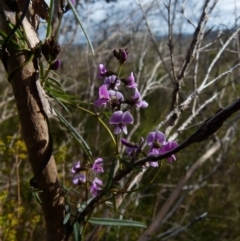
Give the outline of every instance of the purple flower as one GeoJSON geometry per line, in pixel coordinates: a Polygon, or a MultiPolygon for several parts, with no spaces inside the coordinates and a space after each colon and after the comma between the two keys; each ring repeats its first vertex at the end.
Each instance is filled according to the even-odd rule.
{"type": "Polygon", "coordinates": [[[56,60],[52,63],[51,64],[49,68],[49,69],[54,70],[60,69],[59,68],[61,64],[61,60],[59,59],[58,59],[56,60]]]}
{"type": "Polygon", "coordinates": [[[83,173],[79,173],[75,175],[74,174],[73,180],[73,184],[78,185],[86,182],[86,175],[83,173]]]}
{"type": "Polygon", "coordinates": [[[117,76],[116,75],[112,75],[110,76],[105,78],[104,83],[105,84],[107,85],[108,89],[116,89],[117,91],[119,84],[120,86],[120,81],[118,78],[116,81],[117,76]]]}
{"type": "Polygon", "coordinates": [[[135,79],[132,71],[131,74],[127,79],[121,79],[121,81],[127,86],[125,87],[132,88],[136,88],[137,86],[136,82],[135,84],[135,79]]]}
{"type": "Polygon", "coordinates": [[[105,77],[105,76],[107,72],[107,71],[104,65],[103,64],[99,64],[98,69],[98,77],[101,78],[105,77]]]}
{"type": "MultiPolygon", "coordinates": [[[[151,155],[156,155],[160,154],[160,150],[161,146],[165,144],[166,143],[166,139],[165,135],[161,132],[159,131],[155,131],[157,132],[150,132],[147,136],[146,141],[149,146],[150,146],[150,150],[149,151],[148,156],[151,155]]],[[[158,162],[156,161],[151,161],[153,162],[149,162],[152,167],[158,167],[158,162]]]]}
{"type": "Polygon", "coordinates": [[[123,138],[121,138],[121,143],[126,146],[126,152],[129,156],[130,155],[134,152],[138,150],[139,146],[138,144],[132,143],[123,138]]]}
{"type": "MultiPolygon", "coordinates": [[[[165,135],[161,132],[159,131],[155,131],[157,132],[150,132],[147,137],[146,140],[147,144],[151,147],[150,148],[148,155],[156,155],[163,154],[170,151],[178,146],[178,144],[177,143],[173,141],[167,142],[166,139],[165,135]]],[[[176,160],[176,159],[175,155],[171,155],[171,156],[167,158],[169,162],[172,162],[172,160],[176,160]]],[[[149,163],[152,166],[158,166],[158,162],[156,161],[154,161],[149,163]]]]}
{"type": "Polygon", "coordinates": [[[159,131],[155,131],[157,132],[150,132],[147,136],[146,140],[147,144],[151,147],[151,149],[155,148],[157,149],[161,147],[162,145],[166,143],[166,139],[165,135],[161,132],[159,131]]]}
{"type": "Polygon", "coordinates": [[[94,178],[94,179],[91,186],[90,191],[93,195],[94,196],[96,196],[99,190],[101,190],[102,182],[100,179],[96,178],[94,178]]]}
{"type": "Polygon", "coordinates": [[[80,161],[77,162],[72,166],[71,173],[74,174],[80,171],[81,170],[80,167],[81,169],[80,165],[80,161]]]}
{"type": "Polygon", "coordinates": [[[140,93],[136,87],[135,89],[135,93],[133,97],[131,98],[135,101],[135,105],[139,108],[142,107],[140,108],[144,108],[148,107],[148,103],[144,100],[143,101],[140,93]]]}
{"type": "Polygon", "coordinates": [[[92,170],[97,173],[103,173],[104,171],[102,164],[103,166],[103,159],[101,158],[97,158],[94,163],[92,167],[92,170]]]}
{"type": "Polygon", "coordinates": [[[123,131],[126,135],[127,133],[127,131],[126,124],[132,124],[134,120],[132,115],[131,115],[129,111],[124,111],[126,112],[121,111],[117,111],[115,112],[114,112],[110,118],[110,119],[109,123],[112,124],[116,125],[114,132],[114,134],[119,134],[123,131]]]}
{"type": "MultiPolygon", "coordinates": [[[[168,142],[164,145],[162,147],[159,152],[159,154],[163,154],[172,150],[178,146],[177,142],[171,141],[169,142],[168,142]]],[[[176,161],[176,157],[174,154],[168,157],[167,158],[169,162],[176,161]]]]}
{"type": "Polygon", "coordinates": [[[121,102],[125,101],[124,100],[124,96],[118,91],[113,90],[109,90],[108,93],[109,94],[111,107],[114,109],[114,107],[115,107],[121,104],[121,102]]]}
{"type": "Polygon", "coordinates": [[[106,85],[102,85],[99,89],[99,99],[94,102],[94,104],[95,106],[100,108],[101,107],[105,105],[107,105],[107,104],[110,99],[108,92],[107,87],[106,85]]]}

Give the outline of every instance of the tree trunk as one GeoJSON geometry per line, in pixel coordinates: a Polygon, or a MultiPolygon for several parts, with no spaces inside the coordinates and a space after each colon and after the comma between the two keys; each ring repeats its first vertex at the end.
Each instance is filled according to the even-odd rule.
{"type": "MultiPolygon", "coordinates": [[[[49,146],[49,134],[48,125],[36,87],[36,83],[39,79],[38,68],[38,60],[39,56],[34,56],[34,60],[30,61],[28,60],[33,52],[32,47],[28,45],[32,38],[31,31],[35,31],[33,26],[31,30],[24,33],[28,39],[26,40],[28,51],[13,51],[8,48],[7,59],[8,73],[12,73],[9,76],[9,82],[11,83],[17,107],[21,127],[22,135],[26,145],[29,159],[31,165],[34,173],[36,174],[47,157],[47,153],[49,146]]],[[[43,172],[37,179],[37,188],[43,191],[39,195],[42,202],[42,210],[44,215],[46,227],[46,238],[42,238],[42,240],[53,241],[67,240],[66,233],[68,228],[63,223],[65,213],[64,210],[64,194],[58,179],[56,165],[53,155],[43,172]]],[[[0,10],[1,14],[0,19],[0,28],[6,32],[9,32],[7,19],[14,24],[15,24],[16,15],[5,5],[6,1],[0,1],[0,10]]]]}

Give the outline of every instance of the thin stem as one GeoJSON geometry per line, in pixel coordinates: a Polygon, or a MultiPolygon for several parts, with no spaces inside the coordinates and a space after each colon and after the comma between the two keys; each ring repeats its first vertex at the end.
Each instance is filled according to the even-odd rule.
{"type": "Polygon", "coordinates": [[[50,3],[50,7],[48,21],[46,36],[46,39],[50,37],[51,35],[52,30],[51,26],[51,22],[53,18],[52,19],[53,15],[54,1],[55,0],[51,0],[50,3]]]}

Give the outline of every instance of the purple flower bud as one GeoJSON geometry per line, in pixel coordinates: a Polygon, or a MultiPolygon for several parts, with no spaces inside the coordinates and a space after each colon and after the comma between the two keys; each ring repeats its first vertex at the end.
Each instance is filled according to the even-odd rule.
{"type": "Polygon", "coordinates": [[[142,107],[140,108],[144,108],[148,107],[148,103],[144,100],[143,101],[140,93],[136,87],[135,89],[135,93],[133,97],[132,98],[134,101],[136,106],[139,108],[142,107]]]}
{"type": "Polygon", "coordinates": [[[116,135],[121,133],[123,131],[126,135],[127,133],[126,123],[127,124],[132,124],[134,120],[132,115],[131,115],[129,111],[124,112],[122,111],[118,111],[114,112],[110,118],[109,124],[114,124],[116,126],[114,132],[116,135]]]}
{"type": "Polygon", "coordinates": [[[130,155],[134,152],[138,150],[139,146],[138,144],[132,143],[123,138],[121,138],[121,143],[126,146],[126,152],[129,156],[130,155]]]}
{"type": "Polygon", "coordinates": [[[128,54],[129,53],[127,47],[125,50],[121,49],[118,50],[118,51],[114,49],[113,53],[115,57],[116,57],[120,64],[122,64],[127,60],[128,54]]]}
{"type": "Polygon", "coordinates": [[[58,59],[52,63],[51,64],[49,68],[49,69],[54,70],[60,69],[59,68],[61,64],[61,60],[59,59],[58,59]]]}
{"type": "Polygon", "coordinates": [[[136,82],[135,84],[135,79],[132,71],[131,74],[127,79],[122,78],[124,79],[121,79],[121,81],[127,86],[125,87],[132,88],[136,88],[137,86],[136,82]]]}
{"type": "Polygon", "coordinates": [[[92,167],[92,170],[97,173],[103,173],[104,172],[103,165],[103,159],[101,158],[97,158],[94,163],[92,167]]]}
{"type": "Polygon", "coordinates": [[[94,196],[96,196],[99,190],[101,190],[102,182],[100,179],[96,178],[94,178],[94,179],[91,186],[90,191],[93,195],[94,196]]]}
{"type": "Polygon", "coordinates": [[[107,71],[104,65],[103,64],[99,64],[98,69],[98,77],[101,78],[105,77],[107,72],[107,71]]]}

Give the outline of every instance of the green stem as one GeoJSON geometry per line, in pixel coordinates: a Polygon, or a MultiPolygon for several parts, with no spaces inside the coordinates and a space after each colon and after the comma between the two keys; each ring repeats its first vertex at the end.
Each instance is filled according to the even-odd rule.
{"type": "Polygon", "coordinates": [[[120,64],[117,72],[117,77],[119,77],[122,69],[122,66],[124,65],[120,64]]]}
{"type": "Polygon", "coordinates": [[[63,17],[63,14],[61,14],[59,21],[58,27],[55,34],[55,38],[57,41],[57,39],[59,32],[62,21],[63,17]]]}
{"type": "Polygon", "coordinates": [[[50,64],[48,64],[48,67],[46,71],[42,80],[42,84],[43,86],[45,82],[47,77],[48,77],[48,75],[50,71],[50,64]]]}
{"type": "Polygon", "coordinates": [[[78,108],[83,111],[91,115],[96,116],[97,116],[97,114],[82,107],[78,105],[77,104],[77,108],[78,108]]]}
{"type": "Polygon", "coordinates": [[[51,36],[51,31],[52,33],[51,24],[53,14],[54,0],[51,0],[50,3],[50,7],[48,21],[46,36],[46,38],[52,37],[51,36]]]}
{"type": "Polygon", "coordinates": [[[113,136],[111,131],[99,116],[96,115],[99,122],[102,124],[109,134],[113,142],[117,149],[117,144],[115,140],[114,136],[113,136]]]}
{"type": "Polygon", "coordinates": [[[116,147],[117,150],[117,144],[115,139],[111,131],[101,118],[100,119],[99,114],[93,113],[93,112],[86,109],[78,105],[77,104],[77,108],[78,108],[83,111],[93,116],[96,116],[98,120],[103,126],[107,131],[109,134],[113,142],[116,147]]]}

